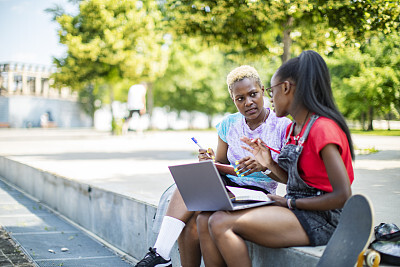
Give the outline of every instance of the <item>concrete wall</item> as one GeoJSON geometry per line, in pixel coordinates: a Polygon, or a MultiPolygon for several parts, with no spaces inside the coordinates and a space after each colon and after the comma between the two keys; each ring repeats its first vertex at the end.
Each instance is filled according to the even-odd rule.
{"type": "Polygon", "coordinates": [[[9,103],[8,99],[4,97],[0,97],[0,123],[10,122],[9,121],[9,103]]]}
{"type": "MultiPolygon", "coordinates": [[[[153,221],[156,211],[156,207],[138,200],[90,186],[58,175],[43,171],[5,157],[0,157],[0,175],[10,182],[23,190],[30,195],[36,198],[96,235],[135,258],[141,258],[148,252],[148,248],[154,244],[156,235],[152,230],[153,221]]],[[[179,261],[179,254],[176,246],[173,252],[174,261],[179,261]]]]}
{"type": "MultiPolygon", "coordinates": [[[[93,187],[73,180],[40,170],[5,157],[0,157],[0,175],[7,180],[88,230],[137,259],[141,259],[145,254],[150,246],[154,244],[156,236],[152,229],[156,210],[155,206],[142,201],[93,187]]],[[[323,247],[312,248],[308,247],[280,249],[271,249],[248,243],[250,253],[253,260],[253,266],[315,266],[323,250],[323,247]]],[[[173,266],[180,266],[178,249],[176,244],[171,255],[173,266]]]]}
{"type": "MultiPolygon", "coordinates": [[[[54,99],[37,96],[13,95],[14,96],[0,97],[0,103],[3,108],[7,106],[7,116],[3,116],[8,121],[1,121],[4,122],[8,122],[11,127],[21,128],[28,127],[40,127],[40,116],[48,111],[50,111],[53,118],[58,127],[92,127],[92,121],[90,117],[82,111],[79,102],[63,99],[54,99]]],[[[1,119],[4,118],[1,114],[1,119]]]]}

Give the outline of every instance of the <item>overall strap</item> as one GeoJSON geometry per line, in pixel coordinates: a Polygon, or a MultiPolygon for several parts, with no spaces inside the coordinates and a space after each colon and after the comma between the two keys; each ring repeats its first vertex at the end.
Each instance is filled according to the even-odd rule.
{"type": "Polygon", "coordinates": [[[287,142],[288,143],[294,128],[295,124],[293,121],[292,123],[287,136],[285,141],[284,142],[283,146],[286,146],[287,142]]]}
{"type": "Polygon", "coordinates": [[[312,126],[315,122],[320,116],[315,114],[313,114],[310,119],[309,123],[307,124],[307,128],[306,128],[304,133],[301,137],[298,143],[299,147],[300,145],[301,147],[306,140],[310,131],[312,126]]]}

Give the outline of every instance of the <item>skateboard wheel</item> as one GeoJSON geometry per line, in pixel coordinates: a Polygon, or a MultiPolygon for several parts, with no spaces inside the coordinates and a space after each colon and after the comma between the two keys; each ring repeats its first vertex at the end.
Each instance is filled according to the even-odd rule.
{"type": "Polygon", "coordinates": [[[379,266],[380,260],[381,260],[380,255],[377,251],[369,249],[366,252],[365,262],[367,266],[371,267],[375,267],[379,266]]]}
{"type": "Polygon", "coordinates": [[[363,265],[366,251],[363,251],[359,254],[356,267],[362,267],[363,265]]]}

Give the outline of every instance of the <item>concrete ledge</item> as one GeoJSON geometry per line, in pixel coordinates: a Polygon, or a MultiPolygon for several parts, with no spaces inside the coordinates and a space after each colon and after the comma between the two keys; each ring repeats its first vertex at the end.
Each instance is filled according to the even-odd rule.
{"type": "MultiPolygon", "coordinates": [[[[144,202],[139,200],[108,191],[32,167],[26,164],[1,156],[0,161],[0,175],[10,182],[65,216],[107,242],[137,259],[142,258],[155,241],[157,235],[152,230],[153,222],[156,212],[156,206],[144,202]]],[[[267,264],[273,266],[302,266],[307,267],[316,265],[325,247],[299,247],[280,249],[272,249],[259,246],[248,242],[249,251],[253,261],[253,266],[263,266],[267,264]]],[[[173,266],[180,266],[178,249],[176,244],[171,255],[173,266]]]]}

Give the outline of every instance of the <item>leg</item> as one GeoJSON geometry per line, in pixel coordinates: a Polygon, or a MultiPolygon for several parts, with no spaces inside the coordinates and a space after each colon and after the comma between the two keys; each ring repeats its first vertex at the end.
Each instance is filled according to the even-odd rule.
{"type": "Polygon", "coordinates": [[[185,225],[190,219],[193,216],[194,212],[188,211],[186,207],[178,189],[176,189],[173,193],[171,200],[168,206],[167,211],[162,223],[161,228],[154,246],[157,250],[157,251],[163,258],[168,259],[171,250],[185,226],[185,225]]]}
{"type": "Polygon", "coordinates": [[[154,245],[146,255],[136,266],[151,267],[155,266],[160,263],[165,264],[162,266],[170,266],[170,252],[178,238],[185,226],[185,225],[190,219],[193,216],[194,212],[188,211],[178,190],[176,189],[173,194],[170,202],[168,206],[166,214],[163,219],[160,230],[156,241],[154,245]]]}
{"type": "Polygon", "coordinates": [[[132,117],[133,112],[131,111],[129,111],[129,113],[124,122],[122,128],[122,134],[127,134],[129,129],[129,124],[132,117]]]}
{"type": "Polygon", "coordinates": [[[186,224],[186,225],[178,239],[179,250],[181,262],[182,267],[191,266],[200,266],[201,262],[201,255],[199,239],[197,231],[196,220],[198,213],[196,212],[186,224]]]}
{"type": "Polygon", "coordinates": [[[208,222],[212,212],[203,212],[198,215],[197,220],[197,228],[199,236],[200,242],[201,251],[203,255],[203,259],[206,266],[226,266],[224,261],[210,234],[208,222]]]}
{"type": "Polygon", "coordinates": [[[276,206],[265,206],[262,207],[233,212],[228,212],[220,211],[213,214],[209,220],[209,225],[212,237],[221,254],[228,266],[251,266],[251,262],[246,245],[244,240],[248,240],[263,246],[275,248],[294,246],[309,245],[309,239],[297,218],[289,209],[276,206]]]}
{"type": "Polygon", "coordinates": [[[140,112],[138,112],[138,117],[137,121],[138,119],[137,133],[139,134],[143,134],[142,121],[142,114],[141,116],[140,112]]]}
{"type": "Polygon", "coordinates": [[[171,200],[169,204],[166,212],[166,216],[169,216],[180,220],[184,222],[184,223],[188,222],[191,217],[193,216],[194,212],[192,211],[188,211],[181,195],[178,189],[176,189],[173,193],[171,200]]]}

